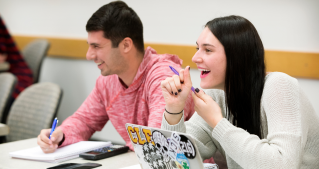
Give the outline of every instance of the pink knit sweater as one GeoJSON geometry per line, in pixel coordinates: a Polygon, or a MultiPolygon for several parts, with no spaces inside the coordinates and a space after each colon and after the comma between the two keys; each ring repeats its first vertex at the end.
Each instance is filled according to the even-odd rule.
{"type": "MultiPolygon", "coordinates": [[[[148,47],[145,52],[145,55],[132,84],[127,88],[122,85],[117,75],[103,76],[99,76],[96,82],[95,88],[93,90],[80,107],[74,114],[66,119],[59,128],[64,132],[65,139],[61,146],[65,146],[80,141],[89,139],[95,131],[100,131],[109,119],[117,131],[122,137],[131,150],[133,149],[125,127],[125,123],[130,123],[147,126],[160,128],[162,120],[165,104],[160,85],[162,80],[173,75],[173,72],[170,70],[169,65],[174,66],[178,71],[181,67],[182,62],[177,56],[166,54],[160,55],[152,48],[148,47]]],[[[194,105],[190,94],[184,111],[185,120],[188,120],[194,112],[194,105]]]]}

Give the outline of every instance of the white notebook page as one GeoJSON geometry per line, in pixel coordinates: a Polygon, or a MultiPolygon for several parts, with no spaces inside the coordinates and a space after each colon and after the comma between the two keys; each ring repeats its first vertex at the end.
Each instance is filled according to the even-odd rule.
{"type": "Polygon", "coordinates": [[[32,160],[48,162],[59,162],[67,160],[71,158],[76,158],[81,153],[108,146],[112,145],[111,144],[111,142],[90,141],[82,141],[77,143],[76,143],[60,148],[59,148],[53,153],[49,153],[47,154],[43,153],[43,152],[39,146],[27,149],[17,151],[13,152],[10,153],[10,156],[15,158],[19,158],[32,160]]]}

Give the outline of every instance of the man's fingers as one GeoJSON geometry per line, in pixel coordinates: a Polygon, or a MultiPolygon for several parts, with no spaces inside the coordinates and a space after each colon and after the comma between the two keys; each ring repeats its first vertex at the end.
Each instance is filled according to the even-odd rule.
{"type": "Polygon", "coordinates": [[[63,133],[61,129],[59,128],[58,128],[52,133],[51,137],[51,141],[55,144],[57,144],[62,140],[63,136],[63,133]]]}
{"type": "Polygon", "coordinates": [[[58,145],[56,144],[48,144],[42,141],[41,139],[41,135],[39,135],[37,139],[37,143],[40,147],[44,153],[51,153],[55,151],[57,149],[58,145]]]}
{"type": "Polygon", "coordinates": [[[37,143],[41,148],[44,147],[45,148],[50,146],[51,145],[44,142],[41,140],[41,136],[39,135],[37,138],[37,143]]]}
{"type": "Polygon", "coordinates": [[[52,142],[49,138],[50,130],[52,129],[42,129],[39,136],[40,136],[41,141],[42,141],[47,144],[52,144],[52,142]]]}
{"type": "Polygon", "coordinates": [[[40,147],[44,153],[50,153],[54,152],[57,148],[58,146],[58,142],[62,140],[63,134],[62,130],[58,128],[52,133],[51,140],[49,138],[49,134],[50,136],[51,129],[45,129],[41,130],[41,131],[37,138],[37,143],[40,147]],[[55,142],[52,141],[54,140],[55,142]]]}
{"type": "Polygon", "coordinates": [[[51,153],[55,152],[56,148],[57,150],[57,145],[52,146],[54,147],[50,147],[46,148],[42,147],[41,148],[44,153],[51,153]]]}
{"type": "Polygon", "coordinates": [[[59,136],[59,134],[57,130],[55,130],[52,134],[50,138],[50,139],[53,143],[57,141],[57,139],[59,136]]]}

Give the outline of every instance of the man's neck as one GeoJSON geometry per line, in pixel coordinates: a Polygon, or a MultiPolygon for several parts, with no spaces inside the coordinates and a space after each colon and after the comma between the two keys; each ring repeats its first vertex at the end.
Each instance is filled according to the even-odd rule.
{"type": "Polygon", "coordinates": [[[126,86],[127,87],[128,87],[132,84],[134,79],[136,75],[140,65],[143,60],[143,54],[139,53],[138,53],[130,59],[128,63],[129,63],[129,68],[124,72],[117,76],[119,76],[119,77],[126,86]]]}

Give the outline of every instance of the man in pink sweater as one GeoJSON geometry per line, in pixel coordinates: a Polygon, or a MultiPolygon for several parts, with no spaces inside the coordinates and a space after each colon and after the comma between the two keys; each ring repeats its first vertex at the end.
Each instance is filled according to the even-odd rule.
{"type": "MultiPolygon", "coordinates": [[[[48,153],[54,152],[57,148],[84,140],[88,140],[94,132],[102,130],[107,121],[110,120],[118,132],[126,142],[126,144],[133,150],[131,143],[125,128],[125,123],[130,123],[160,128],[165,105],[161,89],[161,81],[173,75],[169,65],[177,69],[181,68],[182,61],[177,56],[167,54],[161,55],[157,54],[155,50],[149,47],[144,51],[143,30],[143,25],[137,14],[123,2],[119,1],[115,1],[103,6],[94,13],[88,21],[86,27],[88,34],[88,40],[89,48],[86,56],[88,60],[93,60],[101,71],[101,74],[96,81],[95,87],[91,93],[77,111],[63,122],[53,133],[49,140],[50,129],[43,129],[38,137],[38,145],[42,148],[43,152],[48,153]]],[[[185,120],[188,120],[194,112],[194,105],[190,94],[186,106],[184,110],[185,120]]],[[[177,92],[172,94],[177,95],[177,92]]]]}

